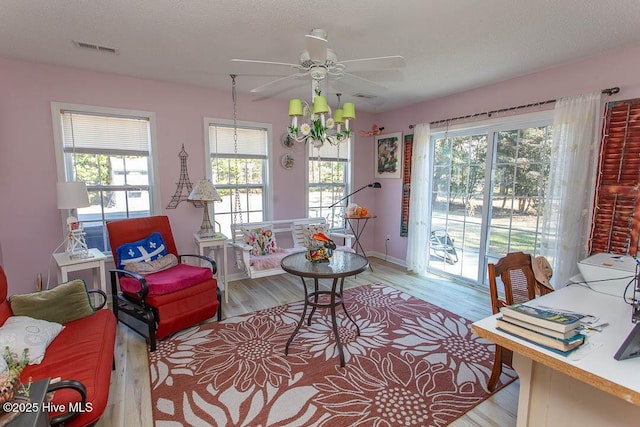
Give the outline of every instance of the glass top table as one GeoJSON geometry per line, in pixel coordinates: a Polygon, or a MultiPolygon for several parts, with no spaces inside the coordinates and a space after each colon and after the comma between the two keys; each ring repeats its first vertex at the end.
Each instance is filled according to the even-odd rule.
{"type": "Polygon", "coordinates": [[[350,316],[343,304],[343,284],[346,277],[355,275],[366,270],[369,264],[366,258],[354,253],[342,251],[334,251],[328,262],[310,262],[305,257],[305,252],[300,252],[289,255],[282,259],[281,266],[284,271],[299,276],[302,281],[305,294],[303,311],[300,320],[285,347],[285,355],[287,355],[289,347],[304,321],[308,307],[312,307],[308,320],[310,326],[313,314],[317,308],[330,308],[333,333],[335,338],[340,360],[340,366],[344,367],[345,363],[343,350],[337,327],[335,310],[337,306],[342,306],[346,316],[355,326],[359,337],[360,333],[359,327],[350,316]],[[319,279],[332,279],[331,290],[319,290],[319,279]],[[314,290],[309,293],[305,278],[313,278],[314,290]],[[321,300],[320,296],[329,296],[329,302],[325,298],[321,300]]]}

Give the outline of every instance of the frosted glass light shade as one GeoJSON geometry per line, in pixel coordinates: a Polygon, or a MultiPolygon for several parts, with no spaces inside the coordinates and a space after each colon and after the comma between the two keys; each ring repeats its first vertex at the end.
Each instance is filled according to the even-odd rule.
{"type": "Polygon", "coordinates": [[[302,102],[300,99],[290,99],[289,104],[289,116],[293,117],[296,116],[301,116],[303,115],[303,111],[302,102]]]}
{"type": "Polygon", "coordinates": [[[73,181],[69,182],[57,182],[56,186],[57,200],[57,205],[58,209],[73,209],[90,206],[86,183],[79,181],[73,181]]]}
{"type": "Polygon", "coordinates": [[[346,119],[355,119],[355,107],[354,103],[349,102],[345,102],[343,106],[343,118],[346,119]]]}

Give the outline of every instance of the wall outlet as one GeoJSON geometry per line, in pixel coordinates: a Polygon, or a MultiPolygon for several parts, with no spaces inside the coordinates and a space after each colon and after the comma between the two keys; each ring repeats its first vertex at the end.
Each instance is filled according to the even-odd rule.
{"type": "Polygon", "coordinates": [[[391,241],[391,234],[387,234],[386,237],[386,241],[391,241]]]}

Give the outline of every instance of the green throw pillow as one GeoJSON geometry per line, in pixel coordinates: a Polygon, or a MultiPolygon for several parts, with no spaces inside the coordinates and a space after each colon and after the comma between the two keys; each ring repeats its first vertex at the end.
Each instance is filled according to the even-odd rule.
{"type": "Polygon", "coordinates": [[[15,316],[25,316],[57,323],[63,324],[86,317],[94,313],[94,309],[91,304],[84,280],[77,279],[59,285],[52,289],[26,294],[16,295],[12,295],[9,300],[12,311],[15,316]]]}

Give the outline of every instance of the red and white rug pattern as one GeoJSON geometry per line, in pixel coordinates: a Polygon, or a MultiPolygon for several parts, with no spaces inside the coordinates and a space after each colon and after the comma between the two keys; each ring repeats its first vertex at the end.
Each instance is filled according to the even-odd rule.
{"type": "MultiPolygon", "coordinates": [[[[340,367],[328,310],[317,310],[309,327],[305,322],[291,344],[288,356],[284,354],[285,345],[300,318],[303,306],[302,302],[277,307],[198,326],[181,332],[159,343],[157,351],[150,354],[153,413],[156,426],[440,426],[449,424],[488,397],[487,384],[491,371],[495,345],[472,334],[469,321],[434,305],[387,286],[375,284],[345,290],[345,306],[360,328],[360,336],[339,307],[337,311],[338,328],[345,354],[346,367],[340,367]]],[[[504,384],[510,382],[516,374],[507,369],[502,378],[504,384]]]]}

